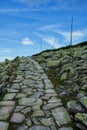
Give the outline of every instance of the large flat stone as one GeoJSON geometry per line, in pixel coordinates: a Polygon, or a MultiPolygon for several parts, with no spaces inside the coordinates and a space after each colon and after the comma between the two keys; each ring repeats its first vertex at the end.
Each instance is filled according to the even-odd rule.
{"type": "Polygon", "coordinates": [[[0,106],[15,106],[15,101],[1,101],[0,104],[0,106]]]}
{"type": "Polygon", "coordinates": [[[50,130],[50,128],[49,127],[39,126],[34,126],[29,129],[30,130],[50,130]]]}
{"type": "Polygon", "coordinates": [[[24,106],[16,106],[15,111],[16,112],[18,112],[24,109],[26,107],[24,106]]]}
{"type": "Polygon", "coordinates": [[[18,83],[17,84],[13,84],[11,88],[14,89],[20,89],[20,87],[18,83]]]}
{"type": "Polygon", "coordinates": [[[7,122],[4,122],[0,121],[0,130],[7,130],[9,125],[7,122]]]}
{"type": "Polygon", "coordinates": [[[16,123],[22,123],[24,121],[25,117],[23,114],[19,113],[14,113],[11,119],[11,122],[16,123]]]}
{"type": "Polygon", "coordinates": [[[11,100],[15,97],[16,93],[10,93],[6,94],[3,100],[11,100]]]}
{"type": "Polygon", "coordinates": [[[27,106],[36,101],[36,99],[32,97],[30,98],[23,98],[19,99],[18,103],[19,101],[19,105],[26,105],[27,106]]]}
{"type": "Polygon", "coordinates": [[[53,122],[53,118],[44,118],[40,119],[40,122],[45,126],[50,126],[48,127],[55,125],[54,120],[53,122]]]}
{"type": "Polygon", "coordinates": [[[40,117],[45,116],[44,111],[40,110],[36,110],[38,111],[34,111],[32,117],[40,117]]]}
{"type": "Polygon", "coordinates": [[[7,114],[13,111],[14,107],[15,106],[4,106],[6,107],[1,107],[0,110],[0,115],[5,114],[7,114]]]}
{"type": "Polygon", "coordinates": [[[59,102],[55,103],[50,103],[43,106],[43,109],[46,110],[50,110],[56,108],[63,105],[62,104],[61,102],[57,103],[59,102]]]}
{"type": "Polygon", "coordinates": [[[60,108],[56,108],[52,110],[52,115],[58,126],[61,126],[70,122],[71,120],[68,113],[64,107],[58,107],[60,108]]]}
{"type": "Polygon", "coordinates": [[[27,95],[23,93],[18,93],[20,94],[17,94],[16,98],[20,98],[27,97],[27,95]]]}
{"type": "Polygon", "coordinates": [[[71,127],[63,127],[61,128],[57,130],[73,130],[73,128],[71,127]]]}
{"type": "Polygon", "coordinates": [[[13,89],[11,88],[7,88],[7,92],[10,93],[8,92],[16,93],[20,90],[13,89]]]}
{"type": "Polygon", "coordinates": [[[5,121],[7,120],[10,114],[1,114],[0,116],[0,120],[5,121]]]}

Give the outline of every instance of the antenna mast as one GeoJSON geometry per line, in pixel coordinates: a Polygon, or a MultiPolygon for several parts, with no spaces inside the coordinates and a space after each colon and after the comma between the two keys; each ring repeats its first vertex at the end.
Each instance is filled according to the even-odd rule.
{"type": "Polygon", "coordinates": [[[70,40],[70,47],[72,44],[72,39],[73,27],[73,17],[72,15],[71,24],[71,29],[70,40]]]}
{"type": "Polygon", "coordinates": [[[56,42],[56,39],[54,39],[53,47],[52,47],[54,50],[54,46],[56,42]]]}

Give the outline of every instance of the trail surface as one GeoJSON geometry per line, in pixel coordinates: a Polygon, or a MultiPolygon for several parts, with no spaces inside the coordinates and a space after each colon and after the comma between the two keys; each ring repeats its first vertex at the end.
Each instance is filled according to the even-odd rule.
{"type": "Polygon", "coordinates": [[[7,94],[4,96],[3,101],[0,102],[0,130],[72,130],[72,128],[68,128],[63,125],[65,125],[72,121],[71,120],[68,113],[64,107],[55,90],[54,87],[50,81],[40,65],[29,57],[26,58],[22,57],[21,56],[19,66],[17,69],[17,76],[15,80],[13,81],[13,85],[9,88],[7,90],[7,94]]]}

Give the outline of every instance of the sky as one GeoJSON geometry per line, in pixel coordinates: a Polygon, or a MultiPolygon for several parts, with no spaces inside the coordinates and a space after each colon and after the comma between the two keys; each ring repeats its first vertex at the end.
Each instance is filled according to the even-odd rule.
{"type": "Polygon", "coordinates": [[[69,45],[70,43],[70,36],[71,20],[73,15],[73,36],[72,44],[76,44],[80,42],[87,41],[87,0],[0,0],[0,62],[7,58],[12,59],[16,57],[17,56],[30,56],[34,54],[38,53],[44,50],[58,48],[69,45]]]}

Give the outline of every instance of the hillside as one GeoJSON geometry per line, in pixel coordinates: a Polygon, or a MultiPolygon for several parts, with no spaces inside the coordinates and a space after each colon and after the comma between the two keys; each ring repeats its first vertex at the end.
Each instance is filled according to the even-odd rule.
{"type": "Polygon", "coordinates": [[[73,46],[69,46],[57,49],[44,51],[31,57],[17,57],[13,60],[11,61],[7,59],[6,58],[5,62],[0,63],[0,129],[7,130],[87,130],[87,42],[84,42],[73,46]]]}
{"type": "MultiPolygon", "coordinates": [[[[86,122],[87,120],[87,111],[86,112],[85,109],[87,110],[87,41],[79,44],[71,46],[71,47],[69,46],[57,49],[44,51],[38,54],[33,56],[33,58],[37,61],[38,61],[45,71],[49,78],[52,82],[58,95],[62,100],[64,105],[68,110],[69,111],[71,116],[74,121],[75,122],[79,122],[77,121],[80,120],[80,121],[81,122],[76,124],[80,129],[87,129],[83,127],[84,121],[81,119],[78,118],[86,118],[86,122]],[[83,113],[85,114],[81,114],[80,116],[82,117],[77,117],[78,115],[77,113],[83,113]],[[77,118],[76,120],[75,115],[77,118]],[[82,125],[80,124],[81,123],[82,121],[82,125]]],[[[87,125],[85,126],[87,127],[87,125]]]]}

